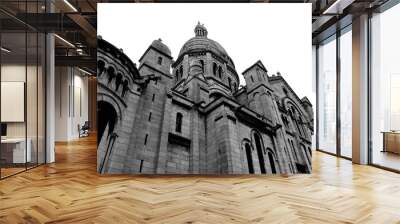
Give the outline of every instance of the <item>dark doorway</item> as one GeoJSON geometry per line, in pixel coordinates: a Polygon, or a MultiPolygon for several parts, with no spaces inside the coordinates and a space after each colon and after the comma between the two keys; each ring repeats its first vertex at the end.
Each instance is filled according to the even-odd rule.
{"type": "Polygon", "coordinates": [[[261,140],[258,134],[256,133],[254,133],[254,138],[256,145],[257,152],[260,165],[260,169],[262,174],[266,174],[265,164],[264,159],[263,153],[261,140]]]}
{"type": "Polygon", "coordinates": [[[247,143],[246,142],[245,147],[246,153],[248,164],[249,173],[252,174],[254,174],[254,170],[252,156],[251,148],[249,144],[247,143]]]}
{"type": "Polygon", "coordinates": [[[109,135],[113,133],[115,124],[117,119],[117,114],[114,108],[110,103],[103,101],[99,101],[97,105],[98,115],[97,120],[98,118],[98,129],[97,144],[99,144],[104,134],[104,132],[108,124],[108,131],[107,135],[109,135]]]}
{"type": "Polygon", "coordinates": [[[307,166],[302,164],[296,163],[296,167],[299,173],[309,173],[307,166]]]}
{"type": "Polygon", "coordinates": [[[271,152],[268,152],[269,161],[271,166],[272,172],[274,174],[276,174],[276,170],[274,158],[271,152]]]}

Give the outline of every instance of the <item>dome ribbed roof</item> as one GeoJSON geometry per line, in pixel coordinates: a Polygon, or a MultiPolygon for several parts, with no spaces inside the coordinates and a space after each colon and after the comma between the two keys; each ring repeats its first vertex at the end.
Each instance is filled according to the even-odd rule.
{"type": "Polygon", "coordinates": [[[223,57],[224,58],[228,57],[228,55],[226,51],[220,44],[213,40],[205,37],[193,37],[184,44],[180,51],[179,56],[183,54],[188,52],[192,52],[198,50],[206,50],[211,51],[219,56],[223,57]]]}
{"type": "Polygon", "coordinates": [[[231,59],[224,48],[217,42],[207,37],[208,32],[204,26],[205,25],[199,24],[195,27],[195,32],[196,36],[190,39],[184,44],[179,53],[178,58],[184,54],[194,52],[208,51],[212,52],[218,56],[228,61],[228,65],[229,64],[234,67],[234,65],[231,59]]]}
{"type": "Polygon", "coordinates": [[[161,39],[157,39],[159,40],[154,40],[151,45],[153,47],[160,51],[169,56],[171,56],[171,52],[169,48],[164,43],[163,44],[161,39]]]}

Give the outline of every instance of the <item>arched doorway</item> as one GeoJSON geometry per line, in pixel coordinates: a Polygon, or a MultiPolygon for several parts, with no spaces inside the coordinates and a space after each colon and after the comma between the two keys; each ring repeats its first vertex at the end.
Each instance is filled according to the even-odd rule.
{"type": "Polygon", "coordinates": [[[275,160],[274,159],[272,152],[268,151],[268,156],[271,168],[273,174],[276,174],[275,160]]]}
{"type": "Polygon", "coordinates": [[[108,124],[109,127],[107,135],[111,134],[114,130],[115,124],[117,120],[117,114],[114,108],[110,103],[103,101],[99,101],[97,105],[98,115],[97,113],[98,125],[98,129],[97,144],[99,144],[106,128],[108,124]]]}
{"type": "Polygon", "coordinates": [[[250,143],[245,143],[245,148],[246,154],[248,165],[249,172],[250,174],[254,174],[254,169],[252,157],[252,153],[251,148],[249,144],[250,143]]]}
{"type": "Polygon", "coordinates": [[[262,174],[266,174],[265,164],[264,159],[262,146],[262,142],[259,135],[256,133],[254,133],[253,136],[254,136],[254,140],[256,145],[257,152],[260,166],[260,169],[262,174]]]}

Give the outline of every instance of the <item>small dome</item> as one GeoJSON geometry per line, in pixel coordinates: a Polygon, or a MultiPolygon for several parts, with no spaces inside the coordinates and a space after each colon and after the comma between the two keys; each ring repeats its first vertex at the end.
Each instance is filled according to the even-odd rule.
{"type": "Polygon", "coordinates": [[[160,51],[169,56],[171,56],[171,52],[169,48],[164,43],[163,44],[161,39],[157,39],[159,40],[154,40],[151,45],[153,47],[160,51]]]}

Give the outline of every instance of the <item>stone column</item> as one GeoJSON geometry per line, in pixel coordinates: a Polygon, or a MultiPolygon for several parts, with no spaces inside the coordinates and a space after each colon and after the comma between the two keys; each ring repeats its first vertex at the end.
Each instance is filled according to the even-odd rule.
{"type": "MultiPolygon", "coordinates": [[[[228,130],[227,131],[227,149],[229,149],[228,153],[229,171],[230,174],[242,174],[241,155],[241,149],[240,140],[238,134],[238,122],[234,115],[230,111],[226,113],[228,114],[226,115],[231,116],[226,118],[228,130]]],[[[230,108],[226,108],[227,111],[230,108]]]]}
{"type": "Polygon", "coordinates": [[[192,124],[190,128],[191,137],[190,154],[190,159],[189,163],[190,169],[190,173],[196,174],[200,173],[200,166],[199,161],[200,163],[200,158],[199,150],[200,148],[199,143],[200,127],[200,123],[199,116],[196,105],[191,111],[190,113],[191,115],[190,120],[191,118],[191,124],[192,124]]]}
{"type": "Polygon", "coordinates": [[[172,105],[172,97],[171,95],[167,95],[166,102],[165,100],[163,119],[161,127],[160,145],[158,150],[157,159],[156,173],[161,174],[166,173],[166,168],[168,152],[168,135],[170,128],[171,123],[172,105]]]}

